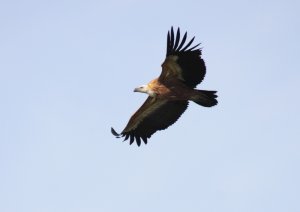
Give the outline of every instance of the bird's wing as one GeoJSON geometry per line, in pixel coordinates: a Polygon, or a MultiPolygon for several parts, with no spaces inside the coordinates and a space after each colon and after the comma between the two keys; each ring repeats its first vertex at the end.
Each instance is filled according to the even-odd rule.
{"type": "Polygon", "coordinates": [[[123,131],[119,135],[112,127],[111,129],[112,133],[117,137],[125,137],[124,141],[130,138],[130,144],[136,141],[139,147],[141,143],[141,138],[147,145],[147,139],[151,137],[152,134],[159,130],[163,130],[167,128],[178,120],[178,119],[188,106],[188,101],[169,101],[152,97],[148,97],[144,103],[134,114],[130,119],[127,125],[123,131]]]}
{"type": "Polygon", "coordinates": [[[181,41],[180,40],[180,29],[177,30],[176,36],[174,36],[173,26],[167,36],[167,49],[166,58],[162,65],[162,72],[159,78],[159,81],[164,82],[168,82],[168,80],[172,80],[177,79],[181,81],[189,87],[194,89],[198,83],[199,84],[205,77],[206,69],[204,61],[201,57],[201,49],[197,48],[200,44],[190,47],[194,40],[195,36],[186,44],[185,43],[187,36],[186,31],[181,41]]]}

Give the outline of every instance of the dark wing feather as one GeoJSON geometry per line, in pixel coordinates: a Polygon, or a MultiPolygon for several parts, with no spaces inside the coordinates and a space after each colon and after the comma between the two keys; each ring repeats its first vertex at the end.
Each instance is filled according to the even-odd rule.
{"type": "Polygon", "coordinates": [[[184,36],[178,48],[179,49],[175,49],[175,51],[179,51],[178,50],[181,49],[185,42],[187,37],[187,32],[185,32],[184,36]]]}
{"type": "Polygon", "coordinates": [[[136,141],[138,146],[140,146],[141,140],[147,145],[147,139],[151,137],[155,132],[159,130],[163,130],[167,128],[171,125],[175,123],[182,114],[188,107],[188,101],[168,101],[164,100],[154,99],[152,97],[148,97],[144,103],[134,115],[132,116],[124,130],[120,134],[116,133],[112,127],[112,133],[117,137],[125,137],[126,141],[130,136],[130,144],[136,141]]]}
{"type": "MultiPolygon", "coordinates": [[[[182,52],[187,51],[185,50],[189,51],[191,49],[187,50],[188,48],[189,46],[190,48],[190,46],[193,42],[195,38],[194,36],[185,47],[181,50],[182,52]]],[[[199,44],[198,43],[198,45],[199,45],[199,44]]]]}
{"type": "Polygon", "coordinates": [[[176,39],[173,49],[177,49],[178,43],[179,45],[180,37],[180,32],[179,28],[178,28],[176,36],[176,39]]]}
{"type": "Polygon", "coordinates": [[[167,37],[167,50],[166,59],[162,65],[163,69],[159,79],[162,82],[167,80],[171,77],[176,77],[189,87],[194,89],[204,78],[206,73],[206,69],[204,61],[201,57],[201,49],[197,48],[200,44],[192,46],[195,36],[185,45],[186,38],[188,33],[185,33],[181,42],[180,41],[180,29],[177,30],[176,38],[174,40],[174,32],[172,27],[167,37]]]}
{"type": "Polygon", "coordinates": [[[173,26],[171,29],[171,37],[170,44],[172,45],[171,48],[173,48],[174,42],[174,35],[173,26]]]}

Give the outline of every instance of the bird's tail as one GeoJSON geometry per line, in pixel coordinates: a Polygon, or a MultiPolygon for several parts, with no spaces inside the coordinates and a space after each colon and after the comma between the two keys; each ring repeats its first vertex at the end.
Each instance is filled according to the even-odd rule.
{"type": "Polygon", "coordinates": [[[193,91],[195,91],[191,98],[191,100],[200,105],[206,107],[211,107],[217,105],[218,102],[216,98],[217,98],[216,91],[197,90],[196,90],[193,91]]]}

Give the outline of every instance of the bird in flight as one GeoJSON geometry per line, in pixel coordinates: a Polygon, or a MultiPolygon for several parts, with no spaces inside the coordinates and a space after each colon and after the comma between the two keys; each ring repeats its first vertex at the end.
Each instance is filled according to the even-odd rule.
{"type": "Polygon", "coordinates": [[[194,88],[204,79],[206,72],[206,67],[204,61],[201,57],[201,50],[198,46],[201,44],[192,45],[195,37],[193,37],[186,45],[187,31],[181,39],[180,37],[180,29],[177,28],[176,37],[172,26],[167,35],[167,48],[166,57],[162,65],[162,71],[159,77],[151,81],[147,84],[134,89],[134,92],[139,92],[147,94],[148,97],[141,107],[133,114],[124,130],[120,133],[117,133],[112,127],[111,130],[112,134],[118,138],[124,137],[124,141],[129,139],[130,146],[135,140],[138,146],[140,146],[142,140],[146,145],[148,140],[157,130],[163,130],[175,123],[188,107],[189,101],[195,102],[197,104],[206,107],[212,107],[218,103],[217,99],[216,91],[200,90],[194,88]]]}

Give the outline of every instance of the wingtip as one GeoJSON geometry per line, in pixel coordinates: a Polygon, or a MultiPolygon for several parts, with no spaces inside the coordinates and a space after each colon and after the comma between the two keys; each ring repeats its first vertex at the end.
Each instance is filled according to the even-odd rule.
{"type": "Polygon", "coordinates": [[[111,129],[111,133],[118,138],[120,138],[121,135],[114,130],[112,126],[111,129]]]}

